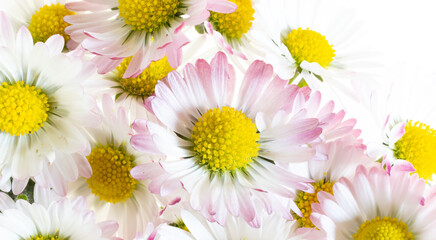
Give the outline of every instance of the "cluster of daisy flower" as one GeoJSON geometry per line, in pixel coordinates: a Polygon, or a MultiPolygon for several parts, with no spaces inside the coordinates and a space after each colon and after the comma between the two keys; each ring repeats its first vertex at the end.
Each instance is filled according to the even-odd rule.
{"type": "Polygon", "coordinates": [[[436,177],[436,132],[431,126],[430,109],[415,109],[403,92],[409,78],[420,88],[407,90],[419,101],[428,101],[434,78],[430,75],[384,78],[383,69],[360,41],[364,27],[346,1],[336,0],[0,0],[0,238],[8,240],[80,240],[115,239],[136,240],[169,239],[375,239],[434,239],[436,235],[436,177]]]}

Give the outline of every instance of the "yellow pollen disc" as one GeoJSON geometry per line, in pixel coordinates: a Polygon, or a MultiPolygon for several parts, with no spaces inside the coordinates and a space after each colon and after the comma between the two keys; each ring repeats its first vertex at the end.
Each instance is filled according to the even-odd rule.
{"type": "Polygon", "coordinates": [[[324,67],[328,66],[333,60],[335,56],[335,51],[332,44],[331,46],[324,36],[317,32],[308,29],[304,30],[302,28],[298,28],[291,31],[283,41],[283,42],[290,52],[295,61],[298,66],[304,61],[311,62],[309,63],[315,62],[324,67]]]}
{"type": "Polygon", "coordinates": [[[158,31],[161,27],[166,26],[170,26],[172,20],[178,18],[182,15],[180,9],[183,5],[180,0],[118,0],[119,6],[119,16],[123,18],[125,23],[126,24],[132,27],[133,30],[143,30],[152,33],[158,31]]]}
{"type": "Polygon", "coordinates": [[[63,30],[70,25],[62,19],[68,15],[72,15],[75,13],[66,9],[65,6],[58,3],[58,4],[45,5],[33,14],[28,27],[29,31],[30,31],[35,43],[38,42],[44,42],[50,37],[56,34],[59,34],[64,37],[65,43],[71,38],[63,30]]]}
{"type": "Polygon", "coordinates": [[[236,11],[232,13],[224,13],[210,12],[209,22],[211,23],[215,30],[219,32],[227,38],[232,39],[241,39],[244,34],[248,32],[252,25],[252,22],[254,19],[253,15],[255,11],[252,5],[251,0],[229,0],[237,5],[238,7],[236,11]]]}
{"type": "Polygon", "coordinates": [[[413,234],[409,232],[407,226],[404,222],[400,221],[396,218],[385,217],[381,218],[377,217],[370,221],[368,220],[361,225],[357,231],[357,233],[353,235],[353,239],[358,240],[410,240],[414,239],[413,234]]]}
{"type": "Polygon", "coordinates": [[[47,96],[39,89],[26,84],[22,81],[13,84],[9,84],[3,81],[0,86],[0,131],[8,133],[12,136],[31,134],[37,131],[44,126],[44,122],[47,120],[50,107],[47,96]]]}
{"type": "Polygon", "coordinates": [[[395,143],[394,156],[398,159],[403,159],[411,162],[419,175],[422,178],[429,180],[432,178],[432,174],[436,173],[436,131],[431,128],[428,125],[418,122],[413,123],[412,121],[408,121],[405,127],[405,132],[401,139],[395,143]]]}
{"type": "Polygon", "coordinates": [[[221,108],[211,109],[201,116],[195,124],[191,137],[194,144],[194,151],[200,165],[204,165],[211,171],[232,171],[245,168],[251,162],[253,158],[258,156],[258,153],[260,144],[256,142],[260,139],[255,123],[242,112],[226,106],[221,108]]]}
{"type": "Polygon", "coordinates": [[[294,215],[295,218],[299,224],[300,227],[315,228],[314,224],[310,221],[310,216],[312,212],[311,204],[314,203],[319,203],[317,196],[317,192],[323,191],[327,192],[333,195],[333,185],[335,184],[325,180],[322,180],[312,184],[314,187],[315,192],[313,193],[299,192],[296,202],[297,205],[301,211],[303,215],[302,217],[299,216],[295,214],[294,215]]]}
{"type": "Polygon", "coordinates": [[[44,235],[38,234],[40,235],[36,235],[31,237],[25,240],[65,240],[65,239],[58,236],[57,234],[53,235],[44,235]]]}
{"type": "Polygon", "coordinates": [[[157,61],[152,63],[138,76],[134,78],[122,78],[132,58],[126,58],[117,68],[117,74],[116,78],[120,85],[120,88],[130,95],[135,95],[144,97],[148,97],[154,93],[155,86],[159,80],[161,80],[168,75],[168,73],[174,70],[169,64],[167,58],[165,57],[157,61]]]}
{"type": "Polygon", "coordinates": [[[92,174],[91,178],[87,179],[88,186],[94,195],[98,196],[100,200],[112,203],[116,203],[124,201],[131,197],[136,187],[137,181],[130,176],[130,171],[133,167],[133,157],[127,154],[125,150],[111,146],[102,146],[93,148],[90,155],[87,157],[92,169],[92,174]]]}

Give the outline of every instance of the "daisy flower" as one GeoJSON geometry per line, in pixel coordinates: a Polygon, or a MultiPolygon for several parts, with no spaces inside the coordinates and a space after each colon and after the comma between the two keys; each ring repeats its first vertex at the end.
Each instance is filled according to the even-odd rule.
{"type": "Polygon", "coordinates": [[[127,239],[132,239],[137,233],[146,229],[147,223],[153,221],[158,215],[159,207],[156,200],[149,191],[145,182],[134,179],[130,176],[130,171],[134,166],[151,161],[151,156],[137,152],[128,144],[131,131],[126,110],[122,107],[118,108],[109,95],[104,95],[102,104],[103,108],[103,120],[102,125],[96,128],[88,128],[91,138],[91,151],[89,155],[80,157],[85,161],[89,162],[92,169],[92,175],[86,178],[81,178],[69,185],[69,195],[74,197],[79,196],[83,196],[87,201],[91,208],[95,211],[97,219],[112,219],[118,221],[120,227],[117,235],[127,239]]]}
{"type": "Polygon", "coordinates": [[[191,206],[202,213],[209,221],[217,221],[224,225],[227,213],[241,217],[255,227],[259,223],[256,212],[265,209],[278,212],[286,218],[291,219],[289,207],[301,214],[295,204],[291,201],[291,206],[279,202],[280,198],[291,199],[295,196],[291,190],[314,191],[310,181],[290,173],[276,163],[284,164],[295,161],[305,161],[314,156],[314,150],[307,145],[318,138],[322,131],[318,119],[309,115],[311,104],[308,88],[302,90],[295,85],[288,85],[286,81],[273,76],[272,66],[260,61],[253,62],[246,72],[241,86],[237,88],[234,69],[227,61],[226,55],[220,51],[210,64],[200,58],[195,65],[187,64],[184,69],[184,78],[176,70],[169,74],[166,82],[160,82],[156,85],[155,96],[150,99],[149,104],[154,114],[166,127],[163,127],[150,121],[136,120],[133,127],[138,134],[132,137],[131,142],[136,149],[147,152],[154,147],[168,156],[164,161],[135,167],[131,172],[133,177],[139,179],[153,179],[151,192],[164,195],[178,188],[179,180],[190,195],[191,206]],[[261,201],[265,204],[258,208],[254,207],[254,201],[261,201]],[[166,174],[157,174],[155,168],[162,168],[166,174]]]}
{"type": "Polygon", "coordinates": [[[295,201],[302,212],[304,216],[295,216],[299,226],[305,228],[313,228],[314,226],[310,219],[310,215],[312,212],[312,203],[319,203],[317,196],[318,192],[323,191],[333,194],[333,186],[341,177],[352,178],[354,175],[356,168],[360,165],[370,166],[375,165],[374,160],[368,157],[365,153],[365,147],[360,145],[358,148],[356,145],[357,140],[350,137],[345,137],[334,141],[323,144],[318,144],[316,147],[318,152],[327,158],[325,159],[312,158],[306,165],[300,167],[296,167],[291,165],[290,170],[295,172],[306,173],[310,179],[315,181],[313,184],[315,191],[314,193],[298,192],[295,201]]]}
{"type": "Polygon", "coordinates": [[[37,183],[44,182],[61,194],[65,194],[65,188],[66,182],[73,182],[79,175],[87,175],[87,163],[71,158],[72,153],[85,150],[89,144],[84,133],[83,126],[95,124],[99,119],[90,113],[95,106],[94,100],[84,94],[81,84],[86,81],[93,72],[93,68],[79,60],[62,53],[64,45],[64,39],[58,35],[50,37],[45,43],[39,42],[34,45],[31,34],[26,27],[22,27],[15,36],[12,26],[4,13],[0,11],[0,52],[1,56],[0,65],[0,157],[1,175],[0,182],[3,190],[10,190],[10,177],[14,179],[12,186],[14,194],[20,193],[26,185],[30,177],[34,177],[37,183]]]}
{"type": "Polygon", "coordinates": [[[144,107],[144,101],[150,96],[154,95],[155,85],[166,77],[168,73],[174,70],[169,63],[167,57],[165,57],[160,60],[153,62],[136,77],[126,78],[123,76],[132,58],[125,58],[116,69],[102,76],[99,81],[95,81],[90,85],[88,89],[94,92],[96,96],[101,96],[103,93],[108,94],[114,97],[116,103],[128,109],[131,119],[140,118],[149,118],[153,116],[144,107]]]}
{"type": "Polygon", "coordinates": [[[78,43],[70,39],[69,35],[64,32],[65,28],[70,25],[62,19],[64,17],[75,13],[66,9],[65,4],[70,0],[18,0],[16,1],[9,1],[0,6],[0,10],[4,10],[9,16],[15,29],[17,30],[22,26],[27,26],[33,38],[34,42],[45,42],[50,37],[57,34],[62,36],[67,44],[65,45],[70,49],[77,47],[78,43]]]}
{"type": "Polygon", "coordinates": [[[314,89],[318,89],[327,83],[333,92],[338,90],[354,98],[353,84],[356,85],[358,80],[364,79],[368,81],[369,74],[366,74],[362,66],[368,66],[367,60],[359,57],[363,54],[358,52],[356,41],[358,37],[357,30],[361,29],[360,25],[355,21],[353,11],[331,1],[307,0],[280,0],[276,1],[265,1],[256,8],[259,14],[260,22],[264,24],[262,30],[256,33],[256,38],[262,45],[265,50],[267,62],[271,63],[280,77],[296,84],[307,85],[314,89]]]}
{"type": "Polygon", "coordinates": [[[433,92],[435,75],[419,74],[425,71],[416,71],[410,72],[392,70],[399,73],[391,76],[368,96],[367,106],[367,111],[361,111],[358,113],[371,116],[362,126],[364,133],[367,133],[368,149],[368,154],[373,157],[380,159],[389,173],[392,165],[396,165],[406,171],[415,172],[422,178],[426,179],[430,185],[434,183],[436,171],[436,132],[433,128],[436,123],[436,117],[433,113],[434,105],[429,108],[424,108],[416,107],[426,103],[430,103],[434,102],[434,96],[433,92]]]}
{"type": "Polygon", "coordinates": [[[231,12],[235,10],[233,5],[224,0],[167,0],[145,1],[122,0],[100,1],[82,0],[65,4],[67,9],[77,14],[64,17],[65,21],[73,25],[65,29],[72,39],[82,43],[83,47],[96,55],[95,60],[98,67],[99,73],[105,73],[112,70],[121,63],[124,58],[133,57],[123,76],[127,78],[137,76],[153,61],[160,60],[166,55],[171,66],[176,69],[181,63],[182,57],[182,47],[190,41],[181,31],[184,25],[195,25],[201,23],[209,17],[209,10],[214,10],[220,12],[231,12]]]}
{"type": "Polygon", "coordinates": [[[311,219],[315,226],[326,233],[326,239],[394,239],[398,240],[407,239],[434,239],[434,232],[436,221],[433,216],[429,214],[428,209],[433,209],[433,215],[435,205],[434,200],[423,207],[423,198],[425,187],[425,180],[419,178],[417,174],[410,175],[409,173],[393,168],[390,175],[382,167],[374,167],[367,170],[364,166],[359,166],[356,171],[354,179],[341,178],[333,187],[333,194],[322,192],[318,193],[319,204],[312,204],[313,211],[311,219]]]}
{"type": "Polygon", "coordinates": [[[58,240],[65,239],[74,240],[87,239],[100,240],[119,239],[112,236],[119,226],[114,221],[96,222],[93,213],[86,209],[86,201],[82,198],[77,198],[71,202],[68,198],[52,201],[49,200],[47,205],[36,202],[32,204],[26,201],[20,199],[15,202],[8,196],[4,193],[0,193],[0,206],[1,210],[0,219],[0,233],[3,239],[13,240],[30,239],[35,239],[39,240],[44,239],[58,240]]]}

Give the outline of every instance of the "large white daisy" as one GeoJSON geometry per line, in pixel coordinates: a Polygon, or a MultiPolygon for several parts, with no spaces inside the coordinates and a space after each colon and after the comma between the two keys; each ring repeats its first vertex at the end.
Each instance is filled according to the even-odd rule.
{"type": "MultiPolygon", "coordinates": [[[[169,130],[155,123],[142,120],[132,127],[139,133],[130,140],[134,147],[142,151],[148,151],[155,148],[169,156],[164,161],[135,167],[131,172],[134,177],[140,179],[152,178],[153,192],[165,195],[177,188],[179,180],[190,194],[190,202],[193,208],[200,211],[210,220],[224,225],[227,213],[237,216],[239,215],[253,226],[258,226],[257,212],[263,208],[277,212],[290,219],[289,207],[301,214],[293,201],[288,204],[278,201],[283,198],[290,199],[295,195],[291,191],[297,189],[311,192],[313,188],[306,179],[290,173],[280,166],[290,162],[305,161],[314,156],[314,150],[308,144],[315,140],[321,134],[324,123],[319,121],[316,115],[311,115],[314,108],[318,108],[320,104],[310,98],[309,88],[300,89],[295,85],[288,85],[286,81],[273,76],[272,66],[260,61],[253,62],[247,71],[240,87],[236,87],[234,68],[228,64],[225,54],[221,52],[215,56],[210,65],[204,60],[198,60],[195,65],[187,64],[184,69],[185,77],[174,71],[170,73],[166,82],[157,83],[155,97],[150,98],[150,107],[156,116],[169,130]],[[260,200],[265,204],[255,209],[253,202],[260,200]],[[166,174],[157,174],[155,168],[162,168],[166,174]]],[[[333,113],[327,111],[322,113],[322,118],[333,113]]]]}
{"type": "Polygon", "coordinates": [[[175,68],[181,64],[182,56],[182,47],[190,41],[181,31],[184,25],[194,25],[202,22],[209,17],[208,9],[227,12],[234,11],[234,7],[225,0],[214,1],[210,0],[159,0],[153,1],[113,0],[109,1],[101,0],[84,0],[66,4],[67,9],[77,13],[63,18],[73,26],[66,27],[66,31],[73,40],[82,43],[83,47],[96,54],[95,60],[100,73],[106,73],[119,65],[124,58],[133,57],[123,77],[134,77],[138,75],[153,61],[161,60],[166,54],[171,66],[175,68]]]}
{"type": "Polygon", "coordinates": [[[344,6],[345,2],[340,4],[336,1],[308,0],[280,0],[276,1],[265,1],[257,6],[256,10],[259,14],[260,22],[264,24],[262,30],[256,33],[256,39],[261,42],[266,54],[267,61],[272,64],[280,77],[296,84],[309,85],[313,90],[326,87],[334,93],[340,92],[340,96],[345,95],[354,99],[357,93],[355,87],[370,82],[372,76],[365,69],[371,62],[361,57],[369,54],[362,54],[369,48],[362,48],[356,43],[361,37],[358,32],[362,30],[361,25],[357,23],[353,10],[344,6]]]}
{"type": "Polygon", "coordinates": [[[32,36],[26,27],[21,27],[16,36],[8,19],[4,13],[0,11],[0,50],[1,54],[0,65],[0,155],[1,181],[4,191],[10,189],[10,176],[14,179],[12,188],[15,194],[21,192],[26,185],[29,177],[35,177],[37,184],[42,180],[61,194],[65,194],[65,182],[75,180],[79,174],[86,175],[87,169],[87,164],[71,157],[72,153],[86,150],[88,142],[84,134],[83,126],[93,124],[98,120],[91,113],[91,109],[95,107],[94,100],[84,94],[81,84],[89,78],[94,69],[85,64],[80,59],[70,57],[62,52],[64,41],[62,37],[58,35],[52,36],[44,43],[33,44],[32,36]]]}
{"type": "Polygon", "coordinates": [[[349,239],[365,240],[370,239],[393,239],[397,240],[422,239],[434,239],[436,220],[431,215],[435,208],[434,201],[424,204],[425,180],[419,178],[417,174],[412,175],[394,168],[389,175],[384,169],[379,166],[367,169],[363,166],[359,166],[353,179],[341,178],[333,187],[333,195],[325,192],[318,193],[319,204],[312,204],[313,211],[311,219],[315,226],[326,233],[326,239],[338,240],[349,239]]]}
{"type": "Polygon", "coordinates": [[[148,222],[152,222],[158,215],[160,209],[155,198],[149,191],[146,182],[133,179],[130,175],[130,170],[137,165],[151,162],[152,156],[140,153],[134,150],[129,144],[131,131],[127,112],[123,107],[118,108],[109,95],[104,95],[102,104],[103,106],[103,123],[98,127],[92,128],[88,128],[91,138],[91,151],[89,155],[82,155],[83,161],[88,161],[92,169],[92,175],[86,178],[81,178],[69,185],[69,196],[83,196],[87,201],[91,209],[95,211],[98,220],[110,219],[118,221],[120,227],[117,235],[127,239],[131,239],[135,236],[137,232],[143,232],[146,228],[148,222]]]}

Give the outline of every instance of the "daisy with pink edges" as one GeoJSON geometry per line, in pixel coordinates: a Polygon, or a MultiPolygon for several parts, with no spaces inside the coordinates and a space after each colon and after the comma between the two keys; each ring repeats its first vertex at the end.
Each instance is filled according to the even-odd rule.
{"type": "Polygon", "coordinates": [[[163,123],[164,127],[154,122],[138,119],[132,125],[137,134],[132,137],[131,143],[138,151],[153,152],[157,150],[168,156],[164,161],[134,167],[131,172],[133,177],[139,179],[153,179],[149,187],[152,192],[165,195],[179,188],[181,183],[190,196],[189,200],[192,207],[200,212],[209,220],[224,224],[227,215],[240,216],[252,226],[259,227],[258,211],[266,209],[268,213],[276,212],[288,219],[292,219],[289,208],[301,214],[294,202],[288,200],[294,197],[293,191],[298,190],[313,192],[310,180],[290,173],[276,164],[308,160],[315,154],[308,144],[317,139],[321,133],[320,123],[318,119],[307,114],[310,101],[302,90],[273,75],[272,67],[261,61],[254,61],[248,69],[240,87],[236,87],[236,80],[233,66],[228,64],[226,55],[220,51],[209,64],[205,60],[199,59],[195,65],[187,64],[184,68],[184,77],[174,70],[169,74],[166,82],[157,83],[154,97],[149,98],[146,103],[155,116],[163,123]],[[263,203],[259,208],[254,208],[254,203],[259,201],[263,203]],[[279,201],[285,199],[289,201],[279,201]]]}
{"type": "Polygon", "coordinates": [[[434,87],[435,73],[431,73],[418,69],[410,69],[403,66],[397,66],[387,70],[392,73],[375,89],[368,95],[365,102],[366,107],[359,110],[355,115],[359,117],[366,117],[367,121],[363,122],[361,126],[368,142],[368,155],[379,159],[389,172],[392,166],[396,166],[405,171],[418,173],[420,177],[425,179],[430,184],[434,184],[436,180],[436,132],[434,128],[436,124],[435,105],[430,104],[430,110],[418,107],[424,103],[435,103],[434,87]]]}
{"type": "Polygon", "coordinates": [[[152,1],[112,0],[84,0],[65,4],[68,10],[75,12],[75,15],[66,16],[64,20],[73,25],[64,29],[74,41],[81,42],[83,47],[96,55],[95,60],[99,73],[105,73],[112,70],[121,63],[124,58],[133,57],[124,75],[125,78],[138,76],[152,61],[160,60],[166,55],[171,66],[176,69],[182,62],[182,47],[190,41],[181,31],[184,26],[195,25],[205,21],[209,16],[209,10],[220,12],[231,12],[235,10],[235,6],[224,0],[160,0],[152,1]]]}
{"type": "Polygon", "coordinates": [[[420,239],[434,239],[436,221],[433,216],[436,202],[430,201],[424,205],[424,192],[426,184],[424,179],[420,179],[417,174],[410,175],[409,173],[393,168],[390,175],[380,166],[367,169],[363,166],[359,166],[353,179],[341,178],[333,187],[333,195],[325,192],[318,192],[319,203],[312,204],[313,211],[311,219],[315,226],[326,233],[325,239],[333,240],[354,239],[360,240],[373,239],[393,239],[397,240],[420,239]]]}
{"type": "Polygon", "coordinates": [[[90,148],[86,154],[82,154],[76,157],[81,158],[90,165],[90,174],[68,185],[68,196],[73,197],[83,196],[92,210],[94,210],[97,220],[117,220],[119,224],[119,229],[115,235],[127,239],[133,239],[138,232],[143,232],[147,227],[147,223],[154,221],[158,215],[160,208],[156,197],[148,189],[148,182],[135,180],[130,175],[130,171],[132,167],[162,158],[162,155],[153,155],[140,153],[134,149],[128,144],[132,131],[130,127],[130,121],[128,117],[128,112],[125,108],[117,106],[109,95],[105,94],[102,98],[102,110],[99,109],[99,114],[102,118],[102,122],[100,126],[86,128],[89,134],[90,148]]]}
{"type": "Polygon", "coordinates": [[[315,181],[313,185],[315,189],[315,193],[309,193],[298,191],[294,200],[302,212],[303,216],[294,216],[298,223],[299,233],[312,231],[315,226],[311,221],[310,217],[312,210],[313,203],[318,203],[317,193],[322,191],[332,193],[333,186],[341,177],[351,178],[354,176],[356,169],[359,165],[371,166],[375,166],[377,163],[365,154],[365,146],[351,136],[348,136],[328,143],[318,144],[314,147],[317,149],[318,155],[322,155],[323,157],[316,156],[307,162],[299,166],[295,164],[290,164],[289,171],[301,174],[315,181]]]}
{"type": "Polygon", "coordinates": [[[74,153],[86,150],[89,144],[85,132],[84,126],[90,126],[96,124],[100,120],[91,112],[96,106],[95,100],[83,92],[83,85],[96,70],[90,65],[85,63],[72,52],[63,55],[64,39],[59,35],[55,35],[49,38],[45,43],[39,42],[34,45],[32,37],[27,27],[21,27],[16,35],[10,22],[4,13],[0,11],[0,52],[2,56],[0,60],[0,121],[0,189],[7,192],[12,188],[13,194],[19,194],[26,186],[30,178],[34,178],[37,184],[52,188],[61,195],[66,195],[66,182],[73,182],[80,176],[87,176],[88,164],[72,157],[74,153]]]}
{"type": "Polygon", "coordinates": [[[13,240],[30,239],[60,239],[79,240],[83,239],[102,240],[122,240],[113,236],[118,227],[117,223],[113,221],[96,222],[95,217],[93,212],[88,210],[85,199],[81,197],[71,200],[67,198],[60,198],[55,195],[49,194],[51,192],[41,189],[35,184],[35,203],[31,203],[20,199],[15,202],[5,193],[0,193],[0,234],[3,239],[13,240]]]}

